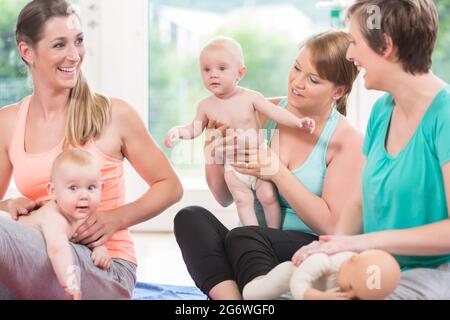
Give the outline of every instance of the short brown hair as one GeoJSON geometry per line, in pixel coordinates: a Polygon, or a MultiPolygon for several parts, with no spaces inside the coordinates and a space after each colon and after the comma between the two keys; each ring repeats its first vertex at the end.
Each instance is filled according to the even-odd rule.
{"type": "Polygon", "coordinates": [[[358,24],[362,34],[372,49],[379,54],[383,53],[386,47],[385,35],[391,36],[394,46],[398,49],[397,58],[401,63],[404,70],[412,74],[421,74],[426,73],[430,70],[432,63],[432,53],[435,46],[437,35],[439,22],[436,8],[432,0],[357,0],[348,10],[347,15],[347,19],[354,18],[358,24]],[[368,22],[374,19],[373,5],[379,8],[379,28],[370,26],[368,22]]]}
{"type": "Polygon", "coordinates": [[[351,91],[353,83],[358,74],[358,70],[354,64],[346,59],[346,53],[350,43],[349,36],[347,33],[340,31],[327,31],[313,36],[306,40],[301,46],[307,48],[311,51],[311,62],[316,69],[320,78],[331,81],[335,86],[345,86],[345,93],[343,97],[336,101],[336,108],[341,114],[346,115],[347,99],[351,91]]]}

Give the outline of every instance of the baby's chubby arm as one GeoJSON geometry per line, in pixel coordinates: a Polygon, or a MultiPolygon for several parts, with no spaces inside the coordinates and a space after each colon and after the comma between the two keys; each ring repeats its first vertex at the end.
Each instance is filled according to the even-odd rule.
{"type": "Polygon", "coordinates": [[[307,117],[305,118],[299,118],[292,113],[287,110],[276,105],[266,100],[262,94],[256,91],[252,91],[249,93],[253,95],[253,104],[255,109],[267,116],[268,118],[272,119],[278,123],[284,125],[295,128],[308,129],[312,133],[315,127],[315,123],[313,119],[307,117]]]}
{"type": "Polygon", "coordinates": [[[203,131],[208,123],[208,119],[205,110],[207,107],[205,100],[204,100],[198,104],[196,115],[192,123],[187,125],[174,127],[170,129],[165,138],[165,144],[167,148],[172,148],[174,140],[182,139],[183,140],[188,140],[193,139],[199,136],[203,131]]]}
{"type": "Polygon", "coordinates": [[[68,238],[69,228],[68,222],[60,215],[48,212],[43,214],[40,222],[40,226],[46,242],[47,252],[58,280],[69,298],[75,300],[81,300],[81,295],[79,273],[77,273],[78,267],[76,267],[68,238]]]}

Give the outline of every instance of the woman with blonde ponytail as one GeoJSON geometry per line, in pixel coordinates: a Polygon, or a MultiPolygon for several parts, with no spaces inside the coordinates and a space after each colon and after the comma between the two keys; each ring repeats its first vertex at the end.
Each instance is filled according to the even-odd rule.
{"type": "MultiPolygon", "coordinates": [[[[89,152],[99,163],[102,175],[102,198],[98,211],[87,219],[75,232],[71,245],[76,264],[67,276],[75,271],[79,277],[83,299],[130,299],[136,282],[136,258],[133,243],[128,232],[128,227],[154,217],[181,198],[182,190],[179,180],[164,155],[149,135],[142,121],[134,110],[124,101],[105,97],[92,91],[80,70],[85,54],[80,19],[76,12],[66,0],[32,0],[22,10],[18,18],[16,29],[17,46],[22,59],[28,67],[33,83],[33,93],[21,101],[0,110],[0,210],[8,213],[13,219],[0,218],[0,298],[33,299],[66,299],[64,290],[60,287],[47,254],[46,245],[40,232],[15,222],[18,216],[32,214],[37,209],[43,210],[50,199],[48,188],[52,163],[63,149],[77,147],[89,152]],[[126,158],[151,188],[134,202],[126,203],[123,163],[126,158]],[[90,258],[91,249],[104,244],[113,262],[108,270],[97,269],[90,258]],[[3,200],[12,176],[23,197],[3,200]]],[[[77,189],[77,185],[67,185],[67,191],[77,189]]]]}

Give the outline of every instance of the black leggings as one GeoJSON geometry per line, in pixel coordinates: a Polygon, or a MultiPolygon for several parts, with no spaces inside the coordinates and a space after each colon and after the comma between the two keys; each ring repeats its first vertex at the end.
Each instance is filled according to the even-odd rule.
{"type": "Polygon", "coordinates": [[[317,239],[316,236],[298,231],[285,231],[277,229],[256,226],[238,227],[230,231],[210,212],[202,207],[190,206],[179,211],[174,220],[174,232],[188,270],[196,285],[206,294],[216,285],[227,280],[232,280],[236,281],[241,292],[247,283],[257,277],[266,274],[278,264],[291,259],[293,254],[301,247],[317,239]]]}

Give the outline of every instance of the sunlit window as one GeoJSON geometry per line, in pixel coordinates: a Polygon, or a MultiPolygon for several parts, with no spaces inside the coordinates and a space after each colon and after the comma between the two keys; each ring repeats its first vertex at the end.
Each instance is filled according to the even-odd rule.
{"type": "Polygon", "coordinates": [[[29,1],[23,0],[0,0],[0,10],[1,14],[0,23],[0,108],[19,100],[31,92],[31,85],[27,78],[27,72],[26,67],[20,58],[16,48],[15,29],[17,16],[21,8],[29,1]]]}
{"type": "Polygon", "coordinates": [[[260,92],[267,97],[286,95],[288,73],[298,49],[299,42],[312,34],[329,27],[328,12],[316,8],[315,1],[280,1],[276,0],[260,1],[185,1],[155,0],[150,3],[150,47],[149,130],[171,160],[186,187],[201,188],[205,187],[205,180],[203,174],[203,138],[198,138],[194,141],[179,141],[171,151],[163,146],[164,136],[172,126],[190,123],[193,119],[198,101],[210,94],[203,86],[198,65],[198,54],[203,44],[212,37],[219,35],[231,36],[241,43],[248,71],[240,85],[260,92]]]}
{"type": "MultiPolygon", "coordinates": [[[[27,68],[21,59],[17,49],[15,35],[15,29],[19,12],[30,0],[0,0],[0,11],[1,15],[0,22],[0,108],[20,100],[24,97],[32,92],[32,83],[28,76],[27,68]]],[[[79,5],[79,0],[70,2],[75,5],[79,5]]]]}

